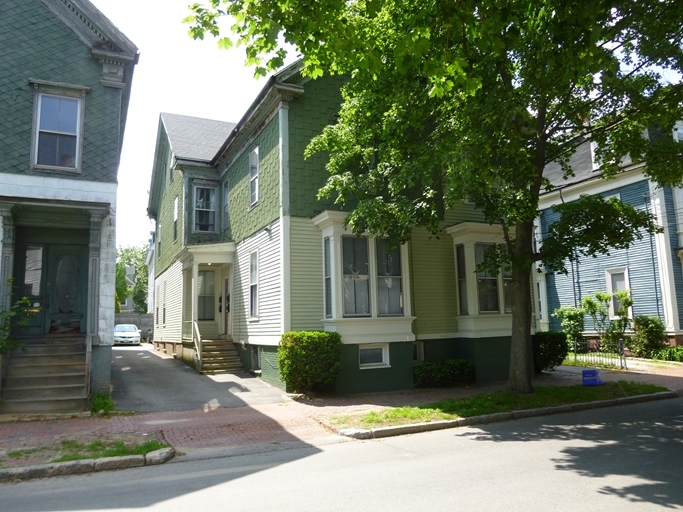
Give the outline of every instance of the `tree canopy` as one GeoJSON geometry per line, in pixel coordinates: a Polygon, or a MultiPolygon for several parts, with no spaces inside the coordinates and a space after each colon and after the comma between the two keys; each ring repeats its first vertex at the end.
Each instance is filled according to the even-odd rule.
{"type": "Polygon", "coordinates": [[[136,246],[119,247],[117,251],[116,278],[116,283],[115,287],[117,304],[131,295],[133,296],[133,307],[135,312],[140,313],[147,313],[148,273],[148,265],[146,264],[147,246],[145,245],[136,246]],[[129,285],[126,279],[126,267],[134,267],[134,285],[129,285]]]}
{"type": "Polygon", "coordinates": [[[212,0],[208,6],[192,5],[190,34],[197,39],[208,33],[221,37],[220,46],[244,45],[248,61],[259,75],[282,65],[287,54],[281,43],[286,41],[304,56],[305,72],[312,76],[347,74],[339,120],[312,141],[307,152],[328,151],[330,178],[321,193],[334,196],[341,204],[352,198],[358,203],[346,220],[353,230],[407,241],[414,226],[423,225],[437,234],[445,209],[466,198],[484,213],[487,222],[501,224],[506,243],[498,257],[510,261],[513,273],[513,322],[509,387],[516,391],[531,392],[531,306],[530,273],[534,261],[542,261],[549,269],[562,271],[566,259],[609,252],[610,247],[625,247],[637,238],[659,230],[655,218],[626,204],[587,196],[574,203],[556,207],[562,217],[537,252],[533,245],[533,223],[539,212],[539,194],[554,187],[543,174],[548,163],[557,162],[567,178],[574,173],[568,161],[578,146],[589,140],[596,144],[600,175],[607,180],[624,171],[623,160],[628,154],[633,162],[647,161],[646,175],[659,185],[682,185],[683,145],[676,145],[670,135],[676,121],[683,119],[683,1],[584,0],[443,1],[439,0],[212,0]],[[221,33],[222,18],[228,19],[232,36],[221,33]]]}

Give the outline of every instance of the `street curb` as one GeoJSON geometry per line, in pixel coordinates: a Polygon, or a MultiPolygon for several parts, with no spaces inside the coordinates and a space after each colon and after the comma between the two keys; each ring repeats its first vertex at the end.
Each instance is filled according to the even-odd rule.
{"type": "Polygon", "coordinates": [[[638,395],[615,399],[597,401],[534,409],[530,409],[476,416],[452,420],[438,421],[426,423],[402,425],[365,430],[361,429],[341,429],[338,433],[343,436],[359,439],[374,439],[453,428],[501,422],[510,420],[552,415],[621,405],[625,405],[667,399],[676,398],[682,394],[673,390],[644,395],[638,395]]]}
{"type": "Polygon", "coordinates": [[[12,468],[0,469],[0,483],[7,483],[39,478],[79,474],[162,464],[175,456],[175,450],[169,447],[153,451],[145,455],[135,455],[94,459],[88,459],[65,462],[43,464],[12,468]]]}

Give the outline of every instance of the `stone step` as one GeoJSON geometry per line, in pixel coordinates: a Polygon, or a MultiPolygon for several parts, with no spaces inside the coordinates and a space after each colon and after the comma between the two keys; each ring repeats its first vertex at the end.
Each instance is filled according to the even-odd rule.
{"type": "Polygon", "coordinates": [[[86,398],[85,384],[82,380],[80,384],[59,384],[48,386],[22,387],[5,386],[2,390],[2,394],[3,400],[8,400],[27,399],[40,400],[57,398],[61,399],[72,398],[86,398]]]}
{"type": "Polygon", "coordinates": [[[87,398],[57,398],[53,399],[37,400],[32,398],[30,399],[3,399],[0,403],[0,415],[29,414],[73,414],[80,413],[88,409],[87,398]]]}

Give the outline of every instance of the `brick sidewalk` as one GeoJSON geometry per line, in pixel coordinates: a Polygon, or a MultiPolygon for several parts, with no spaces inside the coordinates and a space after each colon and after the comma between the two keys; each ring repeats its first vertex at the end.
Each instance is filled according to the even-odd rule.
{"type": "MultiPolygon", "coordinates": [[[[77,439],[82,436],[114,437],[120,434],[162,437],[180,453],[191,455],[219,450],[254,448],[267,449],[268,445],[277,445],[295,442],[316,446],[332,442],[341,442],[340,438],[322,425],[320,420],[336,415],[352,414],[394,406],[424,404],[447,398],[461,397],[504,388],[505,382],[491,385],[462,388],[438,389],[366,394],[345,397],[288,399],[280,403],[229,408],[207,408],[200,410],[164,412],[105,418],[93,417],[0,423],[0,455],[7,452],[59,443],[63,439],[77,439]]],[[[657,384],[676,391],[683,390],[683,365],[645,365],[632,363],[632,372],[601,371],[603,381],[628,380],[657,384]]],[[[534,385],[569,385],[581,383],[580,368],[563,367],[558,370],[535,379],[534,385]]],[[[21,459],[4,459],[4,467],[34,464],[40,460],[40,451],[21,459]]]]}

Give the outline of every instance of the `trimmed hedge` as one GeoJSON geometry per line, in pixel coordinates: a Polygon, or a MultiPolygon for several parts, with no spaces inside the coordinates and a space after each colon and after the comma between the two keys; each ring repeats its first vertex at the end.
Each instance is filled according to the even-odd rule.
{"type": "Polygon", "coordinates": [[[472,361],[463,359],[452,359],[439,362],[425,362],[415,365],[413,370],[414,374],[414,383],[415,387],[444,387],[467,383],[471,383],[475,381],[475,366],[472,361]]]}
{"type": "Polygon", "coordinates": [[[534,369],[536,374],[540,374],[545,369],[551,370],[555,367],[561,365],[569,352],[569,345],[566,332],[548,331],[546,332],[538,332],[532,336],[533,348],[534,369]]]}
{"type": "Polygon", "coordinates": [[[341,337],[337,332],[315,331],[290,331],[282,335],[277,352],[280,377],[286,384],[288,390],[301,392],[312,391],[328,391],[333,388],[339,372],[342,353],[342,346],[341,337]]]}

